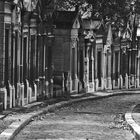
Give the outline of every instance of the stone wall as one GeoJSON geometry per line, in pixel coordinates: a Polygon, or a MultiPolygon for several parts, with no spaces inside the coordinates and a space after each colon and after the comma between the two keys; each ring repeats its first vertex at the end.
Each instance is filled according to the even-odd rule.
{"type": "Polygon", "coordinates": [[[70,30],[59,29],[55,29],[55,33],[54,31],[55,37],[55,41],[52,52],[53,57],[54,69],[57,71],[69,71],[70,69],[70,30]]]}
{"type": "Polygon", "coordinates": [[[3,69],[4,65],[4,60],[3,55],[4,57],[3,53],[4,49],[4,2],[2,1],[0,1],[0,84],[2,84],[2,82],[4,79],[3,74],[4,76],[4,67],[3,69]]]}

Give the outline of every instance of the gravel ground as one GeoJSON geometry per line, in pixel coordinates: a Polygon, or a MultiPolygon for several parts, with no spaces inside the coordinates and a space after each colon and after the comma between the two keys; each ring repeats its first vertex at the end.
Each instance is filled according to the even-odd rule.
{"type": "Polygon", "coordinates": [[[33,119],[33,121],[28,125],[19,133],[15,139],[15,140],[46,139],[74,139],[72,140],[81,139],[106,140],[133,140],[133,136],[124,120],[124,114],[129,110],[131,106],[140,102],[140,95],[124,95],[122,96],[115,96],[107,98],[96,100],[83,101],[78,103],[75,103],[71,105],[61,108],[57,109],[56,111],[52,110],[53,111],[49,114],[44,114],[33,119]]]}
{"type": "Polygon", "coordinates": [[[2,133],[13,121],[14,120],[0,120],[0,133],[2,133]]]}
{"type": "Polygon", "coordinates": [[[9,125],[16,120],[17,120],[18,117],[24,114],[26,114],[32,112],[36,112],[40,110],[41,109],[46,108],[47,105],[48,107],[48,105],[56,103],[61,101],[65,99],[59,99],[55,100],[57,99],[53,99],[51,100],[47,101],[49,100],[47,100],[43,102],[43,103],[36,106],[26,107],[21,108],[19,107],[3,111],[1,115],[0,116],[0,133],[1,133],[7,128],[8,128],[9,125]]]}

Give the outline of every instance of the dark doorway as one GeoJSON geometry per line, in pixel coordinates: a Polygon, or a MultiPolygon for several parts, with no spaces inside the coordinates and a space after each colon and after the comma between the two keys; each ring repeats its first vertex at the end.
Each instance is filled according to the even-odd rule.
{"type": "Polygon", "coordinates": [[[9,29],[5,29],[5,76],[4,74],[5,78],[5,84],[7,88],[8,92],[8,96],[9,94],[9,89],[8,85],[9,75],[9,29]]]}
{"type": "Polygon", "coordinates": [[[119,56],[119,52],[115,52],[115,73],[114,71],[115,74],[115,78],[114,76],[115,80],[115,84],[117,87],[118,83],[118,75],[119,77],[118,69],[119,64],[118,66],[118,64],[119,60],[118,62],[119,56]]]}
{"type": "Polygon", "coordinates": [[[102,64],[101,57],[101,51],[98,51],[97,56],[97,77],[99,81],[99,87],[101,87],[101,62],[102,64]]]}

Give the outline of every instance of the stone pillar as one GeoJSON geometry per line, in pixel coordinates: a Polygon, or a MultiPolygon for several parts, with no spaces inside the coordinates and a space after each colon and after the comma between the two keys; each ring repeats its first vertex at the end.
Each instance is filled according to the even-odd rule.
{"type": "Polygon", "coordinates": [[[115,64],[116,66],[115,61],[115,51],[111,52],[113,53],[113,61],[112,59],[113,63],[113,78],[112,76],[113,80],[113,85],[112,89],[116,88],[115,87],[115,82],[116,84],[115,77],[115,64]]]}
{"type": "Polygon", "coordinates": [[[21,88],[20,77],[21,79],[20,74],[20,50],[21,52],[20,47],[21,42],[20,41],[20,37],[19,33],[16,34],[17,40],[16,38],[17,44],[17,57],[14,59],[17,59],[17,72],[16,70],[17,74],[16,72],[15,74],[17,78],[17,84],[16,82],[17,86],[17,101],[16,102],[18,106],[21,106],[21,93],[20,86],[21,88]]]}
{"type": "Polygon", "coordinates": [[[92,49],[91,61],[92,67],[92,84],[91,82],[92,86],[92,92],[96,91],[95,90],[94,84],[95,86],[94,81],[94,60],[93,51],[93,47],[92,49]]]}
{"type": "Polygon", "coordinates": [[[77,51],[78,47],[78,40],[77,35],[78,37],[77,31],[76,33],[75,29],[72,29],[71,34],[72,38],[71,36],[71,50],[72,48],[71,56],[72,54],[71,62],[71,66],[72,78],[74,86],[73,84],[73,89],[77,94],[78,90],[78,83],[79,81],[77,76],[77,72],[78,66],[77,68],[78,61],[77,57],[78,59],[77,53],[78,49],[77,51]]]}
{"type": "Polygon", "coordinates": [[[107,56],[105,51],[103,51],[103,62],[102,67],[103,65],[102,69],[103,75],[103,87],[101,88],[105,89],[107,88],[106,84],[107,86],[106,73],[106,58],[107,56]]]}
{"type": "MultiPolygon", "coordinates": [[[[47,48],[46,48],[48,52],[46,52],[47,54],[45,55],[47,55],[46,59],[47,63],[46,62],[47,66],[48,70],[47,69],[48,73],[46,75],[47,78],[45,79],[48,80],[49,84],[49,91],[50,97],[53,97],[53,77],[54,67],[52,61],[52,55],[53,51],[52,53],[52,48],[54,44],[54,37],[55,37],[52,30],[51,32],[47,27],[47,34],[48,32],[47,39],[47,43],[46,41],[47,45],[46,43],[47,48]]],[[[51,29],[51,26],[50,27],[51,29]]]]}
{"type": "Polygon", "coordinates": [[[121,82],[120,81],[120,76],[119,74],[118,81],[118,85],[117,87],[119,90],[121,82]]]}
{"type": "Polygon", "coordinates": [[[77,93],[78,91],[78,84],[79,80],[78,79],[77,74],[75,74],[75,83],[74,81],[75,85],[75,89],[77,93]]]}
{"type": "Polygon", "coordinates": [[[53,98],[53,79],[50,79],[50,89],[49,94],[50,92],[50,97],[53,98]]]}
{"type": "Polygon", "coordinates": [[[129,73],[128,78],[129,88],[131,88],[131,51],[129,51],[129,73]]]}
{"type": "Polygon", "coordinates": [[[31,103],[32,101],[32,88],[30,87],[27,88],[28,96],[28,103],[31,103]]]}
{"type": "Polygon", "coordinates": [[[17,105],[20,106],[21,106],[21,84],[19,83],[17,83],[17,105]]]}
{"type": "Polygon", "coordinates": [[[26,84],[25,82],[26,86],[26,88],[27,94],[26,92],[27,96],[27,103],[30,103],[30,96],[28,91],[29,87],[29,83],[27,79],[25,80],[26,84]]]}
{"type": "Polygon", "coordinates": [[[13,98],[12,91],[12,87],[10,83],[9,85],[9,89],[10,99],[10,103],[9,108],[12,108],[12,103],[13,99],[11,98],[13,98]]]}
{"type": "Polygon", "coordinates": [[[120,83],[119,81],[120,84],[119,86],[122,90],[123,86],[123,79],[121,74],[120,77],[120,83]]]}
{"type": "Polygon", "coordinates": [[[140,85],[139,86],[140,82],[139,84],[140,80],[139,82],[140,74],[140,68],[139,70],[140,66],[140,50],[138,50],[137,63],[137,67],[136,71],[137,71],[136,83],[136,87],[139,87],[140,85]]]}
{"type": "Polygon", "coordinates": [[[131,76],[132,74],[131,78],[132,80],[131,79],[132,86],[136,88],[136,58],[137,52],[135,51],[137,51],[135,47],[136,46],[132,46],[135,48],[132,48],[131,53],[131,76]]]}
{"type": "Polygon", "coordinates": [[[119,65],[117,66],[119,66],[118,70],[119,74],[118,79],[118,88],[122,88],[123,84],[123,83],[122,74],[121,76],[122,72],[121,73],[122,66],[120,65],[122,65],[121,61],[122,53],[120,49],[119,54],[119,65]]]}
{"type": "Polygon", "coordinates": [[[0,1],[0,41],[1,39],[0,44],[0,99],[1,99],[0,101],[3,102],[4,109],[6,110],[7,108],[7,91],[5,86],[4,85],[4,74],[5,76],[4,69],[5,65],[4,63],[5,59],[4,56],[5,52],[3,51],[5,51],[4,46],[4,1],[0,1]]]}
{"type": "Polygon", "coordinates": [[[24,98],[24,84],[22,82],[21,85],[20,89],[21,95],[21,106],[24,106],[25,105],[24,98]]]}
{"type": "Polygon", "coordinates": [[[72,80],[70,72],[68,74],[68,89],[69,93],[72,93],[72,80]]]}
{"type": "Polygon", "coordinates": [[[128,76],[128,85],[130,89],[131,87],[131,76],[128,76]]]}
{"type": "Polygon", "coordinates": [[[13,102],[12,106],[15,107],[16,106],[15,97],[16,99],[15,94],[15,86],[13,84],[12,89],[12,100],[13,98],[12,104],[13,102]]]}
{"type": "Polygon", "coordinates": [[[127,85],[129,84],[128,81],[128,76],[126,72],[125,79],[125,87],[127,90],[129,86],[127,85]]]}
{"type": "Polygon", "coordinates": [[[49,98],[49,82],[47,81],[45,81],[45,90],[46,98],[49,98]]]}
{"type": "Polygon", "coordinates": [[[36,78],[35,83],[37,87],[37,93],[36,98],[38,101],[39,89],[39,79],[37,79],[36,78]]]}
{"type": "Polygon", "coordinates": [[[87,93],[89,90],[89,53],[91,45],[91,42],[90,44],[88,40],[85,40],[85,52],[84,65],[84,80],[86,91],[87,93]]]}
{"type": "MultiPolygon", "coordinates": [[[[65,88],[65,82],[64,79],[65,81],[64,74],[64,73],[62,73],[62,96],[64,96],[65,88]]],[[[78,89],[78,88],[77,87],[77,89],[78,89]]]]}
{"type": "Polygon", "coordinates": [[[4,57],[3,59],[4,53],[3,55],[4,51],[4,1],[0,1],[0,20],[1,18],[0,23],[0,40],[1,38],[0,45],[0,82],[4,81],[4,57]]]}
{"type": "Polygon", "coordinates": [[[95,86],[96,90],[98,90],[99,82],[98,78],[96,78],[95,81],[95,86]]]}
{"type": "Polygon", "coordinates": [[[88,78],[89,78],[88,81],[88,92],[94,92],[95,91],[94,82],[94,63],[93,50],[93,46],[91,46],[93,45],[89,46],[90,48],[89,49],[90,53],[89,51],[90,55],[88,56],[89,60],[89,64],[88,69],[89,70],[88,75],[89,75],[88,78]],[[90,70],[90,68],[91,68],[91,69],[90,70]]]}
{"type": "Polygon", "coordinates": [[[115,82],[116,82],[113,78],[113,89],[115,89],[115,82]]]}
{"type": "MultiPolygon", "coordinates": [[[[48,74],[48,68],[47,67],[48,63],[47,59],[47,55],[46,55],[45,66],[45,98],[50,98],[49,91],[49,87],[48,74]]],[[[46,50],[47,51],[47,47],[46,50]]],[[[45,53],[47,54],[47,52],[45,53]]]]}
{"type": "Polygon", "coordinates": [[[111,65],[111,50],[108,51],[108,57],[107,55],[108,59],[108,63],[107,61],[108,65],[108,75],[107,79],[108,87],[106,88],[111,89],[112,89],[111,75],[111,68],[112,70],[111,65]]]}
{"type": "Polygon", "coordinates": [[[84,80],[86,88],[86,92],[88,90],[89,82],[89,59],[87,55],[84,60],[84,80]]]}
{"type": "Polygon", "coordinates": [[[37,86],[34,82],[34,96],[35,94],[34,101],[38,100],[37,99],[37,86]]]}

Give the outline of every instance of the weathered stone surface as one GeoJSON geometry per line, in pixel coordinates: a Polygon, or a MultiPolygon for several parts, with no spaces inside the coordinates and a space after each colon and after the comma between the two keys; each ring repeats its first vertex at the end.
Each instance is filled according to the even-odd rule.
{"type": "Polygon", "coordinates": [[[63,107],[56,110],[52,110],[52,113],[39,116],[35,119],[19,133],[15,139],[15,140],[22,139],[20,140],[29,139],[59,139],[70,140],[75,139],[79,140],[84,139],[99,140],[132,140],[134,137],[130,131],[125,121],[124,120],[124,116],[125,112],[131,107],[129,106],[133,105],[135,101],[135,103],[139,103],[139,97],[140,95],[132,95],[130,96],[127,95],[123,96],[118,96],[96,100],[84,101],[77,103],[72,104],[68,106],[63,107]]]}

